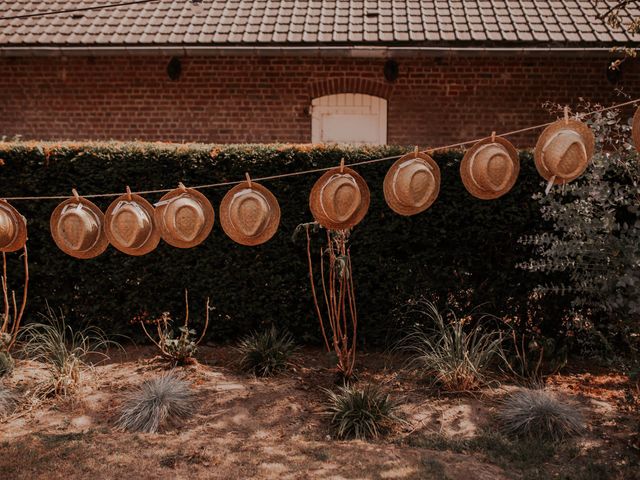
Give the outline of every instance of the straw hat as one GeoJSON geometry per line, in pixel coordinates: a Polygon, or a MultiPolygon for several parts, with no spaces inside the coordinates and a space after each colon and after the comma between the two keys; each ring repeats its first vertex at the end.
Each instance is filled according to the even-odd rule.
{"type": "Polygon", "coordinates": [[[160,233],[155,226],[153,206],[141,196],[131,193],[127,186],[127,193],[117,198],[108,208],[105,214],[105,232],[111,244],[119,250],[127,254],[137,256],[147,254],[157,247],[160,239],[160,233]]]}
{"type": "Polygon", "coordinates": [[[510,191],[514,185],[518,176],[520,167],[518,153],[512,144],[503,138],[493,136],[480,141],[467,150],[460,165],[460,173],[465,188],[475,197],[486,200],[498,198],[510,191]]]}
{"type": "Polygon", "coordinates": [[[548,181],[553,180],[553,184],[562,184],[570,182],[582,174],[587,167],[594,151],[595,143],[595,138],[588,126],[577,120],[566,117],[551,124],[543,131],[536,144],[534,155],[535,165],[540,175],[548,181]]]}
{"type": "Polygon", "coordinates": [[[390,208],[398,214],[408,216],[417,214],[429,208],[438,196],[441,177],[439,168],[436,162],[428,155],[418,152],[416,147],[416,151],[403,156],[394,163],[386,174],[383,185],[385,199],[390,208]]]}
{"type": "Polygon", "coordinates": [[[11,252],[16,251],[24,247],[27,237],[26,219],[12,206],[4,200],[0,200],[0,252],[11,252]]]}
{"type": "Polygon", "coordinates": [[[640,107],[638,107],[633,118],[632,127],[632,136],[635,147],[640,153],[640,107]]]}
{"type": "Polygon", "coordinates": [[[224,231],[232,240],[243,245],[252,246],[264,243],[270,239],[277,231],[280,220],[280,208],[276,198],[268,189],[261,185],[253,182],[247,175],[247,181],[237,185],[227,192],[220,205],[220,222],[224,231]]]}
{"type": "Polygon", "coordinates": [[[200,192],[180,184],[178,188],[164,195],[155,205],[154,219],[161,236],[168,244],[180,248],[191,248],[203,242],[210,233],[214,223],[215,214],[212,206],[208,199],[200,192]]]}
{"type": "Polygon", "coordinates": [[[92,202],[79,196],[73,189],[74,197],[68,199],[59,204],[53,212],[50,221],[50,227],[53,239],[58,247],[64,252],[73,257],[84,259],[94,258],[105,251],[109,243],[103,228],[104,222],[104,216],[101,210],[92,202]]]}
{"type": "Polygon", "coordinates": [[[334,230],[351,228],[360,222],[367,212],[370,201],[370,194],[368,186],[362,177],[352,169],[342,166],[328,171],[319,178],[313,187],[310,194],[310,209],[316,221],[326,228],[334,230]]]}

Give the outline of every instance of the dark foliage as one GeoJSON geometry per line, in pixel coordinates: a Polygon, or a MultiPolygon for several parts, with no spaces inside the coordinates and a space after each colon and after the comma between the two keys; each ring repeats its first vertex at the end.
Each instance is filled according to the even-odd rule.
{"type": "MultiPolygon", "coordinates": [[[[210,298],[214,307],[208,338],[227,341],[274,323],[304,342],[319,342],[320,334],[309,289],[305,242],[293,243],[291,237],[297,225],[312,220],[308,206],[308,193],[318,176],[312,174],[265,182],[281,203],[282,219],[278,232],[267,244],[251,248],[236,244],[224,235],[217,220],[209,239],[196,248],[183,250],[161,243],[155,251],[143,257],[127,256],[110,247],[102,256],[91,260],[76,260],[59,251],[50,236],[49,218],[58,201],[18,201],[12,202],[28,220],[31,277],[27,318],[45,309],[45,300],[62,309],[71,322],[87,320],[111,333],[139,335],[132,318],[155,318],[165,311],[180,312],[183,307],[174,292],[187,288],[195,299],[210,298]]],[[[407,219],[392,212],[383,200],[382,181],[391,161],[356,167],[371,187],[371,206],[367,216],[351,235],[351,247],[360,321],[359,341],[381,345],[397,328],[390,311],[419,293],[463,311],[482,304],[483,310],[501,316],[538,320],[540,305],[530,303],[529,294],[542,278],[525,274],[514,266],[530,256],[529,247],[518,244],[517,239],[540,226],[539,206],[530,196],[543,188],[529,153],[521,153],[521,175],[513,191],[498,200],[484,201],[473,198],[465,190],[459,178],[459,151],[434,155],[442,171],[441,194],[427,212],[407,219]]],[[[246,170],[256,177],[340,164],[342,156],[347,163],[402,153],[404,147],[348,148],[275,145],[267,146],[227,146],[115,143],[93,144],[64,144],[0,143],[0,190],[3,196],[69,194],[74,186],[81,193],[122,192],[128,184],[132,190],[171,188],[182,180],[187,186],[243,179],[246,170]]],[[[227,188],[217,188],[203,191],[217,208],[227,188]]],[[[547,307],[545,320],[554,329],[559,325],[558,316],[547,307]]],[[[100,198],[95,201],[104,210],[112,199],[100,198]]],[[[314,240],[313,248],[321,248],[322,231],[314,240]]],[[[204,311],[204,305],[193,304],[193,311],[204,311]]],[[[157,201],[161,195],[146,195],[150,201],[157,201]]],[[[10,255],[12,263],[18,261],[17,255],[10,255]]],[[[203,320],[194,318],[194,328],[203,320]]]]}

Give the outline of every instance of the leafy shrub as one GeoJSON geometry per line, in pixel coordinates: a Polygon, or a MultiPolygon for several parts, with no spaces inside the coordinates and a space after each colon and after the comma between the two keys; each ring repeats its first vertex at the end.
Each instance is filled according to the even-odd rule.
{"type": "Polygon", "coordinates": [[[117,422],[118,427],[130,431],[156,433],[162,428],[178,425],[182,421],[190,417],[195,411],[194,397],[190,385],[172,371],[159,377],[144,382],[127,396],[120,416],[117,422]]]}
{"type": "MultiPolygon", "coordinates": [[[[318,323],[313,321],[306,254],[289,240],[296,226],[312,219],[308,209],[308,193],[319,175],[310,174],[263,182],[277,197],[283,214],[276,236],[263,245],[247,248],[228,239],[217,221],[209,238],[193,249],[177,249],[162,242],[153,252],[139,257],[127,256],[111,247],[97,258],[81,262],[61,252],[50,237],[49,219],[57,201],[21,202],[13,203],[29,221],[30,287],[26,319],[45,309],[45,299],[54,297],[73,327],[88,321],[108,332],[144,338],[134,317],[158,318],[163,311],[180,312],[184,308],[182,299],[174,294],[188,287],[194,312],[203,312],[207,296],[217,305],[205,341],[235,341],[260,328],[263,318],[278,318],[278,326],[292,333],[299,341],[320,343],[322,339],[318,323]]],[[[528,152],[521,152],[521,171],[515,188],[497,202],[482,202],[469,195],[459,178],[460,151],[435,153],[443,178],[439,196],[433,207],[418,216],[404,217],[393,213],[383,200],[382,181],[392,161],[355,167],[371,188],[371,202],[368,214],[350,236],[355,288],[359,299],[376,299],[358,302],[358,338],[370,345],[384,343],[397,326],[389,324],[388,311],[419,293],[429,291],[436,298],[459,303],[461,312],[486,301],[495,315],[526,318],[530,311],[532,320],[554,333],[557,326],[551,307],[530,297],[531,290],[546,277],[542,275],[524,275],[513,266],[531,256],[529,247],[514,243],[517,238],[536,229],[541,219],[538,204],[530,199],[533,192],[544,189],[528,152]]],[[[293,145],[228,145],[133,143],[0,143],[0,190],[4,196],[57,194],[70,195],[72,185],[82,194],[123,191],[127,184],[134,190],[173,188],[181,181],[188,186],[243,179],[246,170],[254,177],[339,165],[341,157],[348,163],[404,153],[407,147],[356,147],[293,145]]],[[[214,188],[201,190],[217,207],[228,188],[214,188]]],[[[8,256],[9,271],[20,273],[21,267],[18,255],[8,256]]],[[[92,199],[104,211],[113,198],[92,199]]],[[[153,203],[163,194],[149,194],[144,197],[153,203]]],[[[312,238],[316,246],[320,237],[312,238]]]]}
{"type": "Polygon", "coordinates": [[[581,433],[584,429],[584,421],[581,412],[573,406],[559,400],[550,392],[540,389],[522,389],[508,396],[499,406],[497,416],[500,428],[507,435],[538,438],[545,439],[558,440],[581,433]]]}
{"type": "Polygon", "coordinates": [[[100,356],[106,359],[107,355],[102,351],[111,346],[119,346],[113,341],[108,339],[101,329],[91,326],[75,330],[68,323],[62,311],[58,314],[47,304],[46,313],[40,315],[44,322],[29,323],[24,328],[22,334],[25,340],[23,348],[24,354],[33,360],[44,363],[48,371],[50,378],[49,383],[43,386],[41,393],[45,395],[68,395],[74,393],[81,383],[82,372],[92,366],[89,360],[90,356],[100,356]]]}
{"type": "Polygon", "coordinates": [[[415,328],[398,344],[398,348],[410,354],[409,366],[416,369],[426,378],[450,391],[463,391],[475,389],[484,384],[493,361],[500,357],[502,338],[498,331],[486,331],[479,322],[470,327],[466,327],[463,320],[458,318],[454,313],[450,311],[451,320],[446,322],[436,305],[421,298],[412,305],[411,313],[428,322],[427,326],[415,328]]]}
{"type": "Polygon", "coordinates": [[[10,414],[18,403],[18,399],[16,395],[7,387],[0,384],[0,418],[10,414]]]}
{"type": "Polygon", "coordinates": [[[240,366],[243,370],[262,377],[274,375],[286,369],[290,362],[291,357],[295,352],[297,348],[292,337],[288,332],[282,333],[277,330],[275,326],[265,331],[252,333],[240,341],[236,349],[240,356],[240,366]]]}
{"type": "MultiPolygon", "coordinates": [[[[640,158],[636,150],[630,143],[631,127],[622,119],[619,111],[612,110],[590,117],[588,122],[596,138],[595,153],[587,170],[577,181],[551,190],[547,196],[539,192],[534,197],[539,203],[542,216],[547,223],[539,224],[536,234],[522,236],[520,240],[524,245],[533,247],[535,255],[528,262],[521,262],[520,266],[530,272],[543,273],[547,276],[537,289],[539,293],[547,296],[562,295],[570,301],[574,311],[568,327],[581,344],[583,354],[605,355],[610,358],[615,354],[614,339],[628,344],[638,337],[630,334],[637,330],[640,319],[640,220],[638,202],[640,191],[640,158]]],[[[593,110],[594,105],[587,105],[588,110],[593,110]]]]}
{"type": "Polygon", "coordinates": [[[339,387],[337,392],[326,390],[327,396],[327,403],[325,413],[330,419],[330,426],[335,436],[339,439],[347,439],[351,438],[362,439],[376,438],[388,431],[392,425],[402,421],[397,415],[398,405],[378,386],[370,384],[360,387],[352,384],[339,387]]]}

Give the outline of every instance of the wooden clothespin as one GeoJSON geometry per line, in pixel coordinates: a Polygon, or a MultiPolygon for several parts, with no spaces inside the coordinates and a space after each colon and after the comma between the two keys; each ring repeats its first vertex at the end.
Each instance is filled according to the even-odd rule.
{"type": "Polygon", "coordinates": [[[495,143],[496,136],[496,132],[494,131],[492,131],[491,138],[491,142],[494,143],[495,143]]]}
{"type": "Polygon", "coordinates": [[[568,124],[569,122],[569,107],[565,105],[564,110],[564,116],[565,124],[568,124]]]}
{"type": "Polygon", "coordinates": [[[252,187],[252,183],[251,178],[248,172],[245,172],[245,175],[248,186],[251,190],[252,187]]]}
{"type": "Polygon", "coordinates": [[[76,189],[74,188],[72,188],[72,193],[75,200],[78,201],[80,200],[79,195],[76,189]]]}
{"type": "Polygon", "coordinates": [[[345,162],[344,163],[344,158],[342,158],[340,164],[340,173],[343,173],[344,172],[345,162]]]}
{"type": "Polygon", "coordinates": [[[129,186],[126,186],[126,190],[127,200],[130,201],[132,200],[132,193],[129,186]]]}
{"type": "Polygon", "coordinates": [[[186,189],[185,185],[181,182],[178,183],[178,188],[180,188],[184,193],[186,190],[186,189]]]}

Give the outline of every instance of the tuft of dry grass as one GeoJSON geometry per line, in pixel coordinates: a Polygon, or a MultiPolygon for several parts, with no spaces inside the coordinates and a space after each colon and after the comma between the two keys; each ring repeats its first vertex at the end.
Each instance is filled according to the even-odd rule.
{"type": "Polygon", "coordinates": [[[23,328],[22,334],[25,341],[23,348],[25,355],[35,361],[41,362],[46,366],[50,376],[49,382],[42,386],[39,393],[44,396],[53,395],[67,396],[74,393],[80,385],[82,372],[92,366],[89,361],[90,357],[98,355],[105,359],[109,357],[102,351],[111,346],[121,347],[115,342],[108,339],[106,335],[101,329],[91,326],[74,330],[61,311],[57,314],[47,303],[47,311],[41,315],[43,321],[29,324],[23,328]]]}
{"type": "Polygon", "coordinates": [[[466,391],[479,388],[487,382],[488,374],[494,361],[500,357],[502,339],[498,331],[484,331],[481,322],[470,327],[453,313],[449,311],[451,318],[446,320],[434,304],[425,300],[418,300],[411,312],[427,320],[428,327],[415,329],[399,342],[396,348],[410,354],[409,367],[414,369],[433,383],[448,391],[466,391]]]}
{"type": "Polygon", "coordinates": [[[508,435],[546,439],[557,441],[567,437],[578,435],[584,431],[584,419],[582,413],[573,406],[560,400],[551,392],[541,389],[522,389],[509,395],[500,403],[497,414],[499,426],[502,432],[508,435]]]}
{"type": "Polygon", "coordinates": [[[8,388],[0,384],[0,418],[4,417],[11,414],[14,410],[18,403],[18,396],[8,388]]]}
{"type": "Polygon", "coordinates": [[[120,416],[117,422],[117,427],[130,431],[156,433],[162,428],[169,426],[175,426],[195,413],[194,396],[189,383],[181,379],[172,371],[156,378],[144,381],[141,385],[127,396],[120,416]]]}

